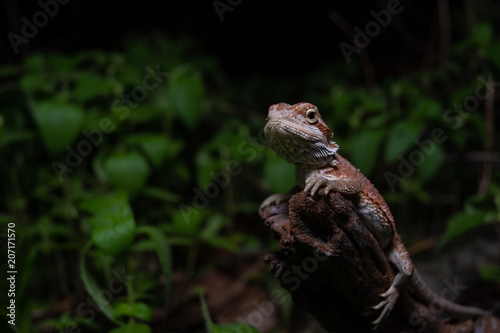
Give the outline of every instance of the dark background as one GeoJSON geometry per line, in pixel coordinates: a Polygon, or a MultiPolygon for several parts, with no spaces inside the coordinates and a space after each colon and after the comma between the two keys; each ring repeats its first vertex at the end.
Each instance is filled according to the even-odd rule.
{"type": "MultiPolygon", "coordinates": [[[[30,52],[53,49],[66,53],[89,49],[118,50],[126,36],[158,30],[165,32],[169,36],[189,36],[196,40],[203,52],[217,55],[223,68],[232,76],[245,76],[258,72],[274,75],[296,76],[315,68],[326,62],[343,57],[339,46],[340,42],[351,42],[350,38],[332,18],[334,12],[342,17],[347,27],[364,29],[364,24],[374,19],[370,14],[371,10],[387,8],[383,1],[242,1],[230,11],[225,11],[221,21],[212,1],[178,1],[167,3],[152,1],[107,1],[103,2],[71,0],[65,5],[59,4],[59,12],[26,44],[21,44],[19,55],[14,53],[7,38],[2,38],[1,61],[15,62],[30,52]]],[[[435,1],[413,1],[404,0],[399,3],[403,8],[402,12],[392,16],[390,25],[370,42],[369,53],[377,78],[389,74],[399,74],[421,66],[432,66],[438,60],[431,56],[436,47],[443,42],[436,33],[438,9],[435,1]]],[[[5,35],[9,32],[21,34],[23,15],[32,22],[33,15],[42,8],[35,2],[21,1],[3,1],[0,20],[5,35]]],[[[462,2],[444,3],[440,11],[461,11],[462,2]]]]}
{"type": "MultiPolygon", "coordinates": [[[[198,298],[188,289],[198,282],[206,287],[208,304],[215,323],[234,322],[240,314],[253,310],[255,299],[265,299],[272,283],[278,284],[261,259],[265,253],[278,249],[257,214],[258,205],[274,190],[276,176],[288,176],[274,154],[258,142],[256,160],[246,163],[237,143],[246,142],[263,128],[268,106],[278,102],[313,102],[328,114],[328,122],[347,157],[362,157],[376,133],[380,135],[369,176],[389,204],[397,220],[398,230],[413,255],[427,260],[427,276],[434,278],[434,286],[440,287],[445,275],[471,278],[464,282],[471,286],[459,302],[491,308],[498,303],[498,284],[482,281],[477,268],[498,260],[498,230],[488,224],[478,231],[473,228],[477,215],[459,215],[474,233],[464,232],[459,222],[447,229],[450,220],[463,212],[467,202],[490,223],[498,210],[498,141],[499,116],[486,115],[484,104],[462,128],[452,130],[441,114],[475,90],[478,75],[487,76],[500,68],[493,55],[500,54],[498,19],[500,1],[400,1],[401,10],[359,54],[352,54],[353,63],[347,63],[340,47],[341,42],[352,44],[353,31],[374,20],[370,12],[387,9],[387,1],[239,1],[220,18],[214,5],[231,1],[99,1],[69,0],[67,4],[58,4],[58,13],[15,53],[8,38],[8,33],[22,34],[24,18],[33,23],[33,15],[42,9],[38,1],[0,0],[0,64],[15,64],[12,74],[0,67],[0,92],[4,92],[5,132],[19,133],[17,141],[7,142],[0,164],[4,197],[0,211],[19,222],[18,232],[24,237],[23,257],[38,243],[54,247],[39,253],[25,277],[31,282],[23,296],[32,309],[26,312],[25,322],[41,323],[67,312],[73,315],[78,305],[89,296],[82,283],[78,264],[84,245],[91,237],[78,206],[80,198],[115,191],[115,185],[98,178],[91,162],[113,157],[115,150],[128,149],[126,138],[140,132],[154,132],[184,147],[156,168],[148,168],[149,185],[168,192],[174,199],[161,204],[140,192],[130,199],[138,224],[158,227],[167,237],[178,238],[186,242],[172,245],[173,287],[176,304],[168,308],[168,328],[180,332],[205,331],[198,298]],[[50,101],[59,94],[59,72],[46,67],[36,73],[24,62],[31,54],[47,60],[56,52],[65,60],[96,49],[120,53],[128,42],[138,44],[157,32],[174,46],[191,39],[196,47],[185,54],[201,55],[191,69],[201,68],[203,91],[193,127],[181,116],[186,109],[165,108],[143,123],[128,118],[68,179],[82,186],[74,197],[67,196],[65,185],[56,183],[50,162],[64,160],[65,153],[53,157],[46,151],[21,79],[27,77],[53,80],[48,92],[37,86],[37,99],[50,101]],[[400,161],[384,158],[396,129],[411,130],[414,123],[420,126],[416,137],[426,139],[433,128],[445,128],[451,139],[441,145],[443,160],[429,179],[420,180],[418,172],[391,192],[383,172],[397,172],[400,161]],[[198,228],[185,231],[170,218],[179,212],[178,203],[193,203],[193,189],[203,189],[206,173],[220,171],[228,158],[239,158],[243,171],[205,210],[198,228]],[[213,215],[223,220],[212,243],[198,236],[213,215]],[[460,236],[451,253],[437,257],[435,248],[444,235],[460,236]],[[40,217],[67,231],[69,236],[40,237],[43,226],[40,217]],[[493,185],[483,198],[479,183],[484,177],[493,185]],[[59,208],[65,203],[79,213],[69,217],[59,208]],[[210,72],[204,62],[214,58],[218,64],[210,72]],[[61,245],[66,241],[76,245],[69,250],[61,245]],[[490,261],[479,259],[487,251],[490,261]],[[17,175],[21,186],[10,179],[17,175]],[[492,32],[476,31],[487,26],[492,32]],[[247,284],[241,288],[242,275],[247,284]],[[58,289],[68,283],[67,291],[58,289]],[[469,47],[457,47],[464,41],[469,47]],[[229,244],[237,250],[227,250],[229,244]]],[[[129,249],[128,257],[142,261],[135,269],[154,281],[151,294],[158,298],[151,303],[154,332],[166,332],[162,316],[167,310],[161,297],[164,280],[155,256],[141,256],[129,249]]],[[[73,103],[98,119],[109,115],[115,92],[110,91],[73,103]]],[[[289,319],[270,323],[268,327],[284,327],[286,321],[299,332],[313,320],[288,308],[289,319]]],[[[153,108],[160,95],[158,89],[135,115],[153,108]]],[[[145,70],[132,60],[121,63],[123,68],[145,70]]],[[[95,321],[111,329],[111,322],[101,314],[95,321]]],[[[492,264],[490,274],[500,282],[500,269],[492,264]]],[[[88,71],[105,82],[98,65],[88,71]]],[[[140,81],[122,83],[128,92],[140,81]]],[[[173,71],[193,58],[182,58],[173,71]]],[[[496,93],[494,109],[498,110],[499,97],[496,93]]],[[[177,86],[171,81],[164,93],[177,86]]],[[[55,4],[57,0],[41,0],[45,4],[55,4]]],[[[407,157],[412,145],[400,154],[407,157]]],[[[93,255],[98,256],[101,250],[94,248],[93,255]]],[[[79,76],[87,69],[78,67],[79,76]]],[[[95,278],[102,276],[96,268],[95,278]]]]}

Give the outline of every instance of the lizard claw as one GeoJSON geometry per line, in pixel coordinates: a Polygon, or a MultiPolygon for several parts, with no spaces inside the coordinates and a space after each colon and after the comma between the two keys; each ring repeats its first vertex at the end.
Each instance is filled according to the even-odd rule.
{"type": "Polygon", "coordinates": [[[312,175],[314,176],[308,177],[305,181],[305,185],[304,192],[306,193],[310,192],[310,196],[315,196],[316,193],[319,188],[327,183],[327,179],[324,177],[316,175],[312,175]]]}
{"type": "Polygon", "coordinates": [[[306,193],[310,192],[310,196],[314,196],[319,189],[320,187],[325,186],[324,192],[327,196],[329,192],[333,190],[337,189],[337,185],[335,181],[329,179],[321,175],[314,175],[310,177],[308,177],[305,181],[305,185],[304,192],[306,193]]]}
{"type": "Polygon", "coordinates": [[[263,212],[267,207],[275,205],[278,205],[284,202],[288,202],[290,198],[291,197],[289,193],[284,193],[282,194],[273,194],[264,200],[264,202],[260,205],[259,209],[259,213],[262,217],[263,216],[263,212]]]}
{"type": "Polygon", "coordinates": [[[370,308],[377,310],[382,308],[380,315],[371,323],[377,328],[380,323],[388,317],[392,310],[397,299],[398,299],[399,293],[396,287],[392,286],[388,290],[379,295],[385,299],[370,308]]]}

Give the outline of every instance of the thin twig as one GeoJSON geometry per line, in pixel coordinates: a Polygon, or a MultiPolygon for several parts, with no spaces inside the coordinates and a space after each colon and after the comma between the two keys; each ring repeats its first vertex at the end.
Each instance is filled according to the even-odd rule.
{"type": "Polygon", "coordinates": [[[434,30],[435,32],[436,25],[438,25],[438,20],[437,16],[439,16],[435,13],[434,12],[433,16],[429,30],[423,57],[422,63],[422,67],[426,68],[428,67],[432,67],[435,65],[436,59],[435,43],[436,43],[435,39],[435,35],[434,30]]]}
{"type": "Polygon", "coordinates": [[[464,154],[460,153],[450,154],[446,156],[446,163],[455,163],[456,161],[475,162],[483,162],[496,163],[500,163],[500,153],[491,151],[480,151],[476,152],[468,152],[464,154]]]}
{"type": "Polygon", "coordinates": [[[441,66],[445,65],[447,60],[451,42],[451,30],[450,13],[448,0],[439,0],[437,4],[438,14],[439,20],[440,42],[439,44],[440,48],[439,53],[440,51],[439,59],[441,66]]]}
{"type": "MultiPolygon", "coordinates": [[[[486,129],[485,148],[485,152],[491,152],[493,149],[495,132],[494,119],[494,97],[495,95],[494,86],[492,81],[490,77],[486,86],[486,90],[488,93],[487,98],[485,102],[485,125],[486,129]]],[[[485,160],[482,165],[482,177],[478,189],[478,193],[484,193],[487,189],[491,180],[492,172],[492,161],[485,160]]]]}

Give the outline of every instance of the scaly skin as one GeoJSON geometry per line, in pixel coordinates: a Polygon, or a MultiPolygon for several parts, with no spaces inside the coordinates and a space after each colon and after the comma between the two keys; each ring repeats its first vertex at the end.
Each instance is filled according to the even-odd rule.
{"type": "MultiPolygon", "coordinates": [[[[268,118],[264,131],[270,146],[280,157],[295,165],[297,185],[307,193],[313,196],[322,188],[327,195],[330,191],[340,192],[353,202],[362,221],[374,236],[387,255],[388,259],[395,265],[398,271],[390,287],[385,292],[381,294],[382,300],[372,308],[381,312],[373,322],[375,329],[389,315],[399,295],[399,290],[405,283],[410,282],[418,297],[427,302],[437,302],[452,315],[463,317],[485,315],[489,313],[480,309],[458,305],[445,300],[431,292],[425,285],[414,268],[408,253],[396,231],[394,219],[385,201],[378,191],[366,177],[350,163],[337,153],[338,145],[331,141],[333,134],[321,117],[316,106],[308,103],[300,103],[293,105],[279,103],[270,107],[268,118]]],[[[260,209],[281,202],[287,202],[290,198],[290,193],[272,195],[263,202],[260,209]]]]}

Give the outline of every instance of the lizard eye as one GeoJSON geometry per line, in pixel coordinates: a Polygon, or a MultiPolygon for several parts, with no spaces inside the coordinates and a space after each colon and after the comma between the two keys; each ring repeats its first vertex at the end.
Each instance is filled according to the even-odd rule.
{"type": "Polygon", "coordinates": [[[318,119],[318,115],[315,109],[310,109],[306,111],[306,118],[307,120],[310,124],[314,124],[318,119]]]}

